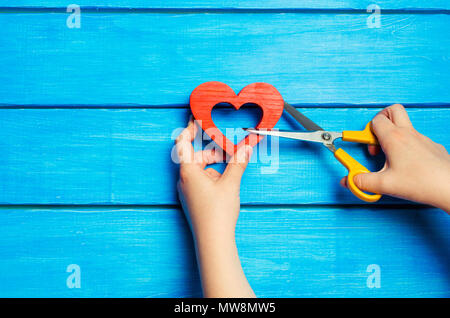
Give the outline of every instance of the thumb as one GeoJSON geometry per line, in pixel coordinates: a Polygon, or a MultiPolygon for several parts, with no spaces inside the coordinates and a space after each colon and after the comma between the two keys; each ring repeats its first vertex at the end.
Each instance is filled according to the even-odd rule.
{"type": "MultiPolygon", "coordinates": [[[[377,193],[384,193],[383,181],[384,177],[383,172],[373,172],[369,173],[362,173],[354,176],[354,182],[357,187],[362,190],[366,192],[377,193]]],[[[344,177],[343,184],[348,188],[348,182],[347,177],[344,177]]]]}
{"type": "Polygon", "coordinates": [[[253,151],[253,147],[247,145],[238,149],[238,151],[231,158],[223,174],[223,178],[232,182],[237,182],[239,183],[246,168],[253,151]]]}

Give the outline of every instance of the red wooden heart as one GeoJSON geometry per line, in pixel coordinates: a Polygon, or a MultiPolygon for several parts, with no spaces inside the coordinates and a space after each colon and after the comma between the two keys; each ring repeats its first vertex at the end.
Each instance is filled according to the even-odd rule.
{"type": "Polygon", "coordinates": [[[203,130],[223,149],[230,155],[233,155],[241,146],[246,145],[254,146],[265,137],[260,135],[250,134],[236,145],[223,135],[221,131],[217,128],[212,119],[211,113],[214,106],[220,103],[229,103],[237,110],[243,105],[249,103],[258,105],[263,110],[263,115],[256,128],[272,129],[282,115],[284,102],[282,97],[275,87],[266,83],[253,83],[243,88],[237,96],[228,85],[221,82],[212,81],[204,83],[195,88],[190,97],[190,107],[194,117],[200,124],[203,130]]]}

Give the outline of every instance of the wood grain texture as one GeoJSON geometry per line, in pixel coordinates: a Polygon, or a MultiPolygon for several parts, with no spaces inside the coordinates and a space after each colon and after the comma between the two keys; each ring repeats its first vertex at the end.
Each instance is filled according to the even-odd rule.
{"type": "MultiPolygon", "coordinates": [[[[174,140],[188,120],[190,111],[185,109],[2,109],[0,117],[0,151],[2,164],[0,168],[0,204],[177,204],[175,188],[179,167],[170,159],[174,140]]],[[[340,178],[348,173],[322,145],[280,139],[278,151],[274,139],[264,139],[268,148],[268,155],[261,151],[264,141],[259,144],[244,176],[241,192],[241,202],[245,204],[331,204],[362,203],[338,185],[340,178]]],[[[355,130],[363,128],[380,109],[326,108],[302,108],[302,112],[323,127],[332,130],[355,130]]],[[[421,132],[450,149],[447,127],[450,120],[450,108],[413,108],[408,111],[414,125],[421,132]]],[[[244,108],[236,112],[229,107],[213,109],[213,120],[223,132],[226,128],[253,127],[258,121],[258,108],[244,108]]],[[[383,156],[373,158],[368,155],[365,145],[338,142],[346,151],[372,171],[379,169],[383,163],[383,156]]],[[[292,118],[284,114],[276,126],[280,129],[301,129],[292,118]]],[[[221,164],[215,167],[221,172],[225,164],[221,164]]],[[[393,202],[385,197],[379,203],[393,202]]],[[[206,140],[204,146],[209,145],[211,141],[206,140]]],[[[247,134],[242,130],[242,138],[247,134]]],[[[201,142],[195,145],[198,150],[201,142]]]]}
{"type": "MultiPolygon", "coordinates": [[[[77,4],[83,6],[92,7],[94,6],[128,8],[302,8],[353,9],[365,9],[375,1],[367,0],[336,0],[332,1],[322,0],[290,0],[286,1],[268,0],[263,1],[245,0],[222,0],[218,1],[210,0],[161,0],[157,1],[135,0],[78,0],[77,4]]],[[[430,0],[426,1],[420,0],[377,0],[376,3],[383,9],[425,8],[449,9],[450,6],[447,0],[430,0]]],[[[66,7],[69,2],[61,0],[42,0],[38,2],[31,0],[17,0],[13,2],[6,0],[0,0],[0,7],[18,7],[22,6],[45,7],[66,7]]]]}
{"type": "MultiPolygon", "coordinates": [[[[69,29],[66,25],[68,3],[57,0],[0,0],[0,108],[0,148],[0,205],[0,276],[0,297],[193,297],[202,296],[190,233],[176,199],[177,166],[170,158],[176,127],[183,128],[189,116],[188,99],[193,89],[204,81],[218,80],[228,83],[236,92],[249,83],[263,81],[273,84],[288,102],[317,107],[299,109],[327,129],[362,129],[382,105],[399,102],[422,107],[408,110],[417,129],[450,149],[447,129],[450,118],[449,0],[380,0],[375,2],[382,8],[381,29],[369,29],[366,8],[370,0],[208,1],[82,0],[82,29],[69,29]],[[69,289],[66,284],[68,264],[81,266],[81,289],[69,289]],[[52,204],[40,207],[10,206],[14,204],[52,204]],[[97,109],[80,109],[72,106],[101,107],[97,109]],[[75,206],[79,204],[131,206],[75,206]],[[17,105],[36,108],[19,110],[17,105]]],[[[450,297],[450,222],[450,218],[444,212],[386,198],[375,205],[365,205],[337,185],[346,170],[321,146],[283,140],[279,146],[279,163],[275,156],[253,158],[244,176],[241,193],[242,210],[237,229],[237,242],[244,270],[258,297],[450,297]],[[381,266],[381,288],[368,289],[366,282],[370,263],[381,266]]],[[[213,119],[219,128],[255,126],[261,113],[253,107],[234,112],[220,108],[213,110],[213,119]]],[[[370,159],[363,146],[341,144],[349,153],[372,170],[381,166],[383,158],[370,159]]],[[[283,115],[277,127],[281,129],[299,129],[290,117],[283,115]]]]}
{"type": "MultiPolygon", "coordinates": [[[[450,297],[450,278],[448,270],[450,263],[450,218],[443,211],[432,209],[405,209],[354,207],[343,208],[329,207],[279,208],[267,207],[249,208],[243,207],[237,227],[237,243],[244,270],[257,295],[265,297],[450,297]],[[372,263],[381,267],[381,288],[368,289],[366,281],[369,274],[367,268],[372,263]]],[[[0,208],[0,297],[201,297],[201,292],[191,237],[182,212],[171,208],[127,208],[121,209],[96,207],[78,208],[0,208]],[[68,289],[66,282],[69,273],[65,271],[69,264],[78,264],[81,270],[81,288],[68,289]]]]}
{"type": "Polygon", "coordinates": [[[113,14],[84,13],[80,30],[66,28],[66,14],[29,13],[17,14],[0,14],[0,38],[8,40],[1,41],[0,105],[66,106],[79,105],[112,107],[117,106],[153,105],[186,106],[191,92],[198,85],[206,81],[219,80],[228,84],[236,91],[251,82],[266,82],[275,86],[286,101],[296,104],[320,104],[344,106],[340,103],[376,105],[394,103],[450,103],[450,62],[448,48],[450,44],[450,15],[442,14],[430,15],[392,14],[381,17],[382,28],[376,29],[367,28],[367,14],[169,14],[113,14]]]}
{"type": "Polygon", "coordinates": [[[212,111],[215,106],[222,103],[226,103],[238,111],[244,104],[252,104],[259,107],[262,111],[262,115],[256,127],[259,129],[272,129],[276,124],[282,115],[284,102],[282,97],[275,87],[267,83],[253,83],[246,86],[237,94],[227,85],[221,82],[207,82],[201,84],[195,88],[190,97],[190,109],[195,119],[206,134],[208,134],[215,143],[227,153],[231,156],[241,147],[245,145],[255,146],[265,137],[252,134],[248,135],[238,143],[236,143],[227,138],[214,123],[212,116],[212,111]]]}

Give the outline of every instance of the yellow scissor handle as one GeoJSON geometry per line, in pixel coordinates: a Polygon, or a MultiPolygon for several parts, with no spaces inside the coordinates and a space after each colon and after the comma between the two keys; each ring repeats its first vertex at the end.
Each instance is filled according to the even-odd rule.
{"type": "Polygon", "coordinates": [[[356,197],[364,201],[369,202],[376,202],[381,198],[381,194],[368,194],[364,192],[355,185],[354,181],[354,177],[358,174],[365,173],[369,173],[370,171],[362,165],[341,148],[336,150],[334,154],[338,161],[347,168],[348,172],[348,179],[347,183],[350,190],[356,197]]]}
{"type": "Polygon", "coordinates": [[[360,131],[343,131],[342,134],[342,140],[345,141],[352,142],[356,142],[366,144],[378,145],[378,141],[376,137],[373,133],[372,131],[371,122],[369,122],[366,126],[364,130],[360,131]]]}

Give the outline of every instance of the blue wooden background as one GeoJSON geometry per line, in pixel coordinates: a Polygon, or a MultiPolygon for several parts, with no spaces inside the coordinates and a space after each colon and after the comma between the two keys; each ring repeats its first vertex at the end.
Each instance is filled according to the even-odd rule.
{"type": "MultiPolygon", "coordinates": [[[[81,28],[67,28],[67,3],[59,0],[20,1],[0,0],[0,297],[110,297],[169,297],[202,296],[191,238],[176,196],[177,167],[170,159],[175,129],[185,125],[189,115],[188,100],[191,90],[204,81],[221,80],[238,91],[251,82],[264,81],[275,85],[286,100],[328,129],[361,129],[382,107],[396,102],[405,104],[416,128],[450,149],[447,127],[450,120],[450,1],[382,0],[376,2],[381,8],[381,28],[368,28],[367,0],[225,1],[81,0],[81,28]],[[67,286],[69,264],[77,264],[81,270],[81,288],[67,286]]],[[[280,141],[279,162],[264,162],[254,157],[245,174],[242,187],[242,210],[237,229],[237,242],[244,270],[257,295],[275,297],[450,297],[450,218],[444,211],[386,197],[376,204],[363,204],[337,185],[346,171],[320,146],[280,141]],[[381,269],[381,288],[369,288],[367,267],[376,263],[381,269]]],[[[219,108],[212,114],[219,127],[249,127],[258,121],[254,108],[236,112],[219,108]]],[[[374,170],[382,166],[383,157],[370,158],[362,145],[345,145],[349,152],[374,170]]],[[[276,126],[281,129],[297,129],[296,123],[284,115],[276,126]]]]}

